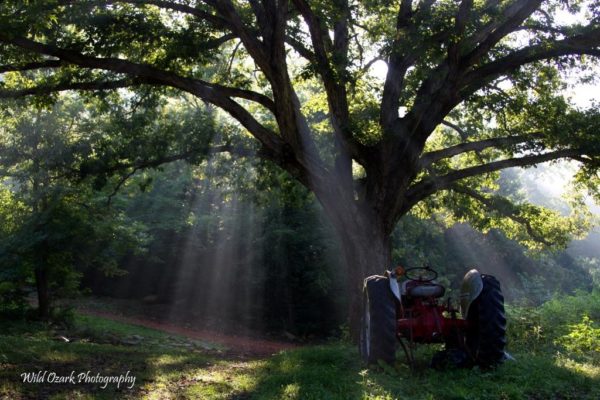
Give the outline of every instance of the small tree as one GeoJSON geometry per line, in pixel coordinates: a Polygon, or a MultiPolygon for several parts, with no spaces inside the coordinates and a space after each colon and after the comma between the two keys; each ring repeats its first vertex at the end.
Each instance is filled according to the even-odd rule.
{"type": "Polygon", "coordinates": [[[35,283],[37,293],[39,317],[49,319],[53,299],[77,293],[82,269],[90,266],[101,269],[108,274],[118,273],[117,257],[130,249],[143,245],[143,231],[140,226],[125,220],[119,211],[106,207],[106,196],[93,191],[90,179],[84,181],[78,176],[81,163],[85,159],[89,160],[94,143],[83,135],[77,120],[81,118],[81,101],[63,101],[48,110],[40,109],[36,111],[14,105],[4,109],[1,117],[0,146],[3,156],[0,160],[0,182],[3,192],[2,201],[4,210],[0,211],[3,222],[0,250],[1,282],[11,281],[21,286],[29,281],[35,283]]]}

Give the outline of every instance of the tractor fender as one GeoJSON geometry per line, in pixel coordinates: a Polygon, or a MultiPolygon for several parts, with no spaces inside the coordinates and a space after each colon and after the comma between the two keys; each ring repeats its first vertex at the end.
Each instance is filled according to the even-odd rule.
{"type": "Polygon", "coordinates": [[[468,314],[469,308],[472,303],[481,293],[483,289],[483,281],[481,275],[477,269],[472,269],[466,273],[463,279],[461,286],[460,301],[460,305],[461,313],[464,319],[466,319],[468,314]]]}
{"type": "Polygon", "coordinates": [[[384,272],[383,276],[379,275],[372,275],[365,279],[363,288],[367,288],[367,281],[368,281],[374,278],[387,278],[390,290],[394,296],[398,301],[402,302],[402,295],[400,292],[400,285],[398,285],[398,278],[393,270],[384,272]]]}
{"type": "MultiPolygon", "coordinates": [[[[385,278],[388,280],[390,290],[395,298],[401,303],[401,291],[397,280],[398,278],[394,270],[386,270],[383,276],[385,278]]],[[[364,284],[366,288],[367,281],[373,278],[382,277],[378,275],[374,275],[365,279],[364,284]]]]}
{"type": "Polygon", "coordinates": [[[388,278],[390,289],[393,294],[398,301],[401,302],[401,293],[397,279],[397,278],[394,272],[391,272],[388,278]]]}

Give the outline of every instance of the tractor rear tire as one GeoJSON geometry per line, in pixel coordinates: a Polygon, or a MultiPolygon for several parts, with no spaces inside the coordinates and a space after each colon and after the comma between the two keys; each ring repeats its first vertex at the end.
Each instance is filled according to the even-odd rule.
{"type": "Polygon", "coordinates": [[[474,362],[481,367],[488,368],[493,366],[505,360],[506,332],[506,320],[504,308],[504,300],[499,281],[495,277],[488,275],[482,275],[483,284],[483,288],[479,296],[474,301],[469,308],[467,319],[469,327],[466,333],[466,342],[467,348],[474,362]]]}
{"type": "Polygon", "coordinates": [[[365,279],[360,335],[359,349],[362,359],[369,364],[377,363],[380,360],[389,364],[393,364],[395,360],[395,355],[397,347],[396,326],[396,300],[390,288],[388,278],[381,276],[373,276],[365,279]]]}

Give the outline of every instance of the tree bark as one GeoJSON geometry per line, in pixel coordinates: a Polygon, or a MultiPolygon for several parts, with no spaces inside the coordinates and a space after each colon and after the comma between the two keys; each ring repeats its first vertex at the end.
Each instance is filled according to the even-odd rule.
{"type": "Polygon", "coordinates": [[[348,308],[348,322],[352,341],[358,341],[360,329],[361,316],[363,296],[363,282],[366,277],[377,274],[381,275],[386,270],[391,268],[391,252],[389,244],[389,238],[385,237],[367,237],[366,234],[363,238],[356,237],[352,240],[342,240],[348,273],[347,278],[348,308]]]}
{"type": "Polygon", "coordinates": [[[343,255],[344,263],[346,267],[346,292],[348,296],[348,323],[352,340],[358,340],[361,315],[363,283],[365,278],[371,275],[380,274],[392,267],[390,235],[385,228],[386,224],[384,220],[373,215],[367,210],[358,211],[352,207],[339,207],[347,212],[353,210],[346,215],[341,215],[333,220],[343,255]]]}

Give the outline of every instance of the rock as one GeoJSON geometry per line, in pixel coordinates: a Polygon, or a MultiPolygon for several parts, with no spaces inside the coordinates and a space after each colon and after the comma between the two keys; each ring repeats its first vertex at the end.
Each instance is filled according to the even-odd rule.
{"type": "Polygon", "coordinates": [[[139,335],[131,335],[120,340],[120,343],[126,345],[139,345],[143,339],[143,337],[139,335]]]}
{"type": "Polygon", "coordinates": [[[196,340],[191,343],[193,343],[195,347],[205,350],[214,350],[218,347],[208,342],[197,340],[196,340]]]}
{"type": "Polygon", "coordinates": [[[193,346],[193,344],[184,342],[175,342],[170,345],[176,347],[192,348],[193,346]]]}

